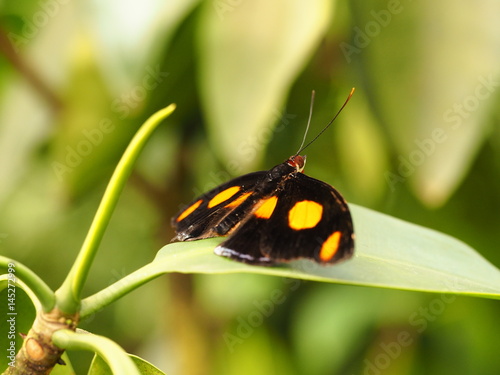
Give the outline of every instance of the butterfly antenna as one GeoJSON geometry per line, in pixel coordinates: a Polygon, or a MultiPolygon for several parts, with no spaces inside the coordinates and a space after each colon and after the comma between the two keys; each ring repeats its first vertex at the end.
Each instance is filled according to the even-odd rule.
{"type": "MultiPolygon", "coordinates": [[[[304,143],[305,137],[306,135],[304,135],[304,139],[300,148],[296,155],[298,155],[305,149],[315,141],[323,132],[327,130],[336,119],[347,104],[353,95],[356,88],[352,88],[347,98],[342,106],[337,113],[327,125],[308,143],[304,146],[302,146],[304,143]]],[[[309,121],[306,130],[306,134],[307,134],[307,130],[309,127],[309,123],[311,119],[311,115],[310,113],[309,121]]],[[[311,114],[312,112],[312,101],[311,103],[311,114]]],[[[313,92],[313,100],[314,98],[314,90],[313,92]]]]}
{"type": "Polygon", "coordinates": [[[300,151],[301,151],[306,139],[307,134],[310,126],[314,104],[315,96],[315,90],[312,90],[311,97],[310,107],[309,116],[306,128],[301,145],[300,144],[299,150],[296,155],[298,155],[300,151]]]}

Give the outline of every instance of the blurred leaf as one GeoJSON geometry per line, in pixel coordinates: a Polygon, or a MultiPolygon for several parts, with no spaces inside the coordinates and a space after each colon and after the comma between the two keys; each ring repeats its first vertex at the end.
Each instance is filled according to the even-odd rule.
{"type": "Polygon", "coordinates": [[[443,292],[479,296],[500,299],[500,271],[483,258],[467,245],[447,235],[422,227],[355,205],[350,205],[356,233],[356,251],[353,259],[334,266],[322,266],[307,260],[300,260],[278,267],[261,267],[248,265],[215,256],[212,251],[224,238],[216,238],[192,242],[170,244],[161,249],[150,266],[157,272],[218,273],[248,272],[320,281],[431,292],[443,292]]]}
{"type": "Polygon", "coordinates": [[[436,3],[431,1],[417,2],[404,2],[383,6],[377,1],[357,3],[353,9],[355,13],[352,45],[358,52],[345,56],[349,61],[358,56],[367,75],[367,89],[381,121],[385,124],[390,132],[398,153],[394,173],[404,181],[409,180],[416,195],[425,203],[433,206],[442,205],[456,189],[463,179],[486,135],[487,118],[494,104],[494,92],[498,88],[500,77],[498,66],[500,46],[500,25],[497,16],[500,12],[500,3],[494,2],[471,3],[464,1],[458,2],[449,0],[436,3]]]}
{"type": "Polygon", "coordinates": [[[291,325],[293,343],[297,353],[299,366],[304,374],[312,375],[329,374],[338,374],[346,358],[353,352],[358,350],[370,326],[376,318],[376,310],[380,303],[380,293],[375,293],[371,290],[359,288],[324,288],[319,287],[308,291],[303,297],[294,315],[291,325]],[[370,309],[365,308],[369,305],[370,309]]]}
{"type": "MultiPolygon", "coordinates": [[[[462,365],[462,369],[457,369],[456,373],[463,373],[463,367],[468,366],[473,367],[469,373],[486,374],[493,374],[497,372],[500,367],[500,359],[497,352],[492,344],[498,342],[498,330],[491,328],[497,326],[499,313],[498,304],[492,304],[493,301],[477,300],[473,302],[466,299],[459,299],[456,303],[456,311],[451,311],[457,315],[448,320],[448,325],[443,329],[432,332],[438,347],[450,348],[450,352],[457,353],[452,346],[461,345],[461,352],[464,354],[457,365],[462,365]],[[476,345],[477,342],[485,343],[485,345],[476,345]],[[475,319],[469,319],[472,315],[475,319]],[[467,324],[463,324],[466,320],[467,324]]],[[[439,353],[432,354],[427,357],[434,356],[439,356],[439,353]]],[[[456,361],[448,361],[452,364],[456,361]]]]}
{"type": "Polygon", "coordinates": [[[356,93],[356,98],[349,103],[349,109],[344,112],[337,126],[339,135],[335,147],[340,153],[339,161],[346,179],[350,182],[349,189],[353,193],[349,200],[365,206],[371,206],[380,199],[387,187],[385,181],[380,177],[388,168],[387,148],[382,134],[369,110],[365,99],[362,93],[356,93]]]}
{"type": "MultiPolygon", "coordinates": [[[[79,197],[88,190],[95,187],[98,182],[108,178],[116,162],[140,124],[139,117],[147,104],[151,95],[160,91],[170,73],[163,70],[159,64],[142,65],[138,78],[118,95],[112,95],[112,87],[108,86],[107,77],[103,76],[98,64],[99,52],[90,38],[84,37],[74,41],[79,54],[72,68],[71,75],[65,94],[65,105],[61,113],[59,126],[60,130],[56,133],[53,145],[53,159],[51,165],[55,178],[66,183],[72,195],[79,197]]],[[[167,103],[162,102],[162,107],[167,103]]]]}
{"type": "Polygon", "coordinates": [[[53,131],[54,118],[60,105],[60,101],[58,89],[67,76],[70,69],[68,64],[58,64],[57,61],[66,60],[68,53],[67,47],[72,43],[77,22],[72,18],[73,2],[64,5],[52,4],[47,7],[60,13],[61,17],[53,17],[48,23],[39,24],[35,16],[41,14],[40,7],[46,4],[35,3],[9,4],[7,11],[17,15],[22,22],[11,30],[5,30],[12,48],[18,53],[12,61],[12,69],[3,83],[8,83],[1,93],[0,106],[0,174],[7,177],[0,187],[0,202],[16,187],[16,183],[30,170],[27,166],[53,131]]]}
{"type": "Polygon", "coordinates": [[[78,46],[79,56],[72,66],[72,70],[65,94],[65,105],[59,117],[58,130],[54,135],[50,165],[55,179],[66,184],[73,196],[79,196],[91,188],[95,187],[96,182],[103,177],[106,172],[110,173],[117,154],[123,152],[123,145],[135,130],[123,123],[119,127],[116,115],[111,112],[111,96],[96,65],[95,58],[95,51],[90,39],[84,38],[74,41],[78,46]]]}
{"type": "Polygon", "coordinates": [[[297,373],[290,360],[284,344],[281,340],[263,327],[263,318],[261,324],[257,324],[253,322],[252,326],[244,320],[247,318],[240,317],[238,320],[238,325],[223,333],[224,341],[219,348],[219,356],[215,368],[214,374],[221,375],[230,375],[234,374],[243,375],[263,374],[284,375],[292,375],[297,373]],[[240,334],[245,331],[244,335],[240,334]]]}
{"type": "Polygon", "coordinates": [[[15,188],[17,183],[26,173],[28,169],[26,165],[31,161],[30,159],[42,142],[47,138],[50,131],[48,124],[50,120],[50,114],[37,96],[32,94],[30,87],[17,78],[8,79],[12,86],[7,88],[0,103],[0,143],[0,174],[10,178],[4,178],[0,188],[0,202],[4,201],[15,188]],[[23,108],[24,113],[20,114],[20,108],[23,108]]]}
{"type": "Polygon", "coordinates": [[[199,29],[200,85],[201,98],[207,116],[210,138],[221,158],[232,161],[234,170],[238,172],[257,162],[260,152],[267,143],[275,125],[283,115],[281,109],[288,90],[296,76],[304,66],[326,29],[332,13],[332,5],[330,1],[320,0],[305,2],[299,0],[289,1],[284,0],[270,2],[262,0],[258,1],[231,3],[219,1],[207,2],[200,16],[201,20],[199,29]]]}
{"type": "Polygon", "coordinates": [[[134,88],[144,77],[144,68],[158,59],[159,52],[163,50],[168,44],[173,33],[186,15],[200,0],[179,0],[175,1],[149,0],[138,2],[124,2],[116,0],[104,2],[92,0],[88,6],[91,15],[89,19],[92,24],[92,30],[99,41],[97,59],[105,74],[105,78],[115,95],[120,96],[134,88]],[[111,18],[114,26],[110,27],[111,18]]]}
{"type": "Polygon", "coordinates": [[[283,286],[283,281],[275,277],[270,276],[266,277],[256,274],[227,274],[223,275],[211,275],[211,277],[202,277],[196,278],[196,283],[197,298],[206,310],[215,316],[228,319],[246,308],[264,295],[268,295],[274,290],[283,286]],[[236,283],[239,288],[233,288],[236,283]]]}
{"type": "MultiPolygon", "coordinates": [[[[140,373],[146,375],[164,375],[164,373],[153,365],[141,358],[134,355],[128,355],[132,359],[140,373]]],[[[104,360],[100,357],[96,355],[93,360],[89,370],[88,375],[106,375],[108,374],[113,375],[117,375],[112,373],[109,367],[104,360]]]]}

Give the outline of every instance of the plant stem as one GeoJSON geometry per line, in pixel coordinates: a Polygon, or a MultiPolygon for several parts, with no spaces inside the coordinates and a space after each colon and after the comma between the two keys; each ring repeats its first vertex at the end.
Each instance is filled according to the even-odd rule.
{"type": "Polygon", "coordinates": [[[169,116],[175,110],[175,105],[172,104],[153,115],[143,124],[134,137],[125,151],[112,176],[104,194],[95,216],[78,256],[67,277],[61,286],[56,292],[56,301],[58,308],[67,313],[75,313],[80,308],[81,292],[100,242],[103,236],[124,185],[140,152],[151,134],[162,120],[169,116]]]}
{"type": "Polygon", "coordinates": [[[88,333],[76,333],[70,330],[59,330],[52,335],[53,342],[60,348],[74,350],[88,350],[96,353],[108,364],[113,374],[134,375],[140,375],[140,373],[132,360],[120,346],[108,338],[88,333]]]}
{"type": "Polygon", "coordinates": [[[26,287],[30,289],[33,294],[38,300],[44,312],[52,310],[55,305],[55,297],[54,293],[41,278],[30,269],[24,265],[12,259],[0,255],[0,269],[3,269],[18,280],[22,281],[26,287]]]}
{"type": "Polygon", "coordinates": [[[164,274],[166,271],[161,269],[156,263],[152,262],[137,270],[97,293],[82,300],[80,314],[81,320],[98,311],[112,302],[129,293],[144,284],[164,274]]]}
{"type": "Polygon", "coordinates": [[[56,308],[47,313],[39,311],[31,328],[24,339],[22,346],[16,356],[14,366],[9,366],[4,375],[23,375],[27,374],[34,375],[49,374],[54,367],[58,362],[65,349],[55,345],[52,340],[53,334],[59,330],[66,330],[70,331],[75,329],[78,322],[78,314],[71,315],[67,315],[56,308]]]}

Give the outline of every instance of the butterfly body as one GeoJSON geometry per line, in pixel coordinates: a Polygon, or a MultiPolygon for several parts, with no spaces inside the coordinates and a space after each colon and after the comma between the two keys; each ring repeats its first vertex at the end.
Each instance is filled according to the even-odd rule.
{"type": "Polygon", "coordinates": [[[216,254],[247,263],[261,265],[270,265],[300,258],[308,258],[322,264],[334,263],[352,256],[354,248],[354,238],[352,220],[347,204],[341,195],[331,186],[304,174],[305,156],[295,155],[268,171],[255,172],[238,177],[204,194],[182,209],[172,220],[172,224],[177,234],[173,240],[187,241],[220,236],[229,236],[215,250],[216,254]]]}

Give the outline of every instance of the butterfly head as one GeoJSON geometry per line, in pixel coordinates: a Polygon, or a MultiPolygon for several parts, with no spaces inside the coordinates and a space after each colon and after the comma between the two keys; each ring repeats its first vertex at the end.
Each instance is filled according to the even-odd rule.
{"type": "Polygon", "coordinates": [[[288,165],[296,169],[297,172],[302,172],[305,166],[306,160],[306,156],[296,155],[292,156],[285,162],[288,164],[288,165]]]}

